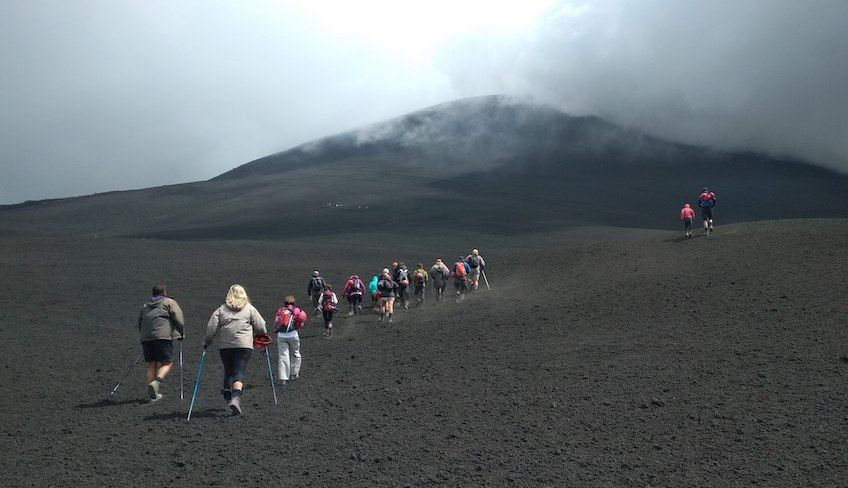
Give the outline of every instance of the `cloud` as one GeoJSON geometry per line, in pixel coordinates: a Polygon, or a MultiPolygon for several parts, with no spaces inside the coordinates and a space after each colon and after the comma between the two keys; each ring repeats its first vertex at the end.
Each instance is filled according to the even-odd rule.
{"type": "Polygon", "coordinates": [[[508,36],[480,30],[458,41],[439,54],[438,63],[460,93],[498,92],[530,96],[571,113],[597,115],[665,138],[723,149],[753,150],[799,158],[848,172],[848,39],[848,3],[841,1],[798,2],[790,0],[729,1],[602,0],[579,2],[559,2],[534,29],[508,36]]]}
{"type": "Polygon", "coordinates": [[[272,0],[148,0],[144,1],[86,0],[67,2],[31,0],[0,2],[0,164],[0,204],[207,179],[246,162],[318,138],[372,123],[455,98],[503,93],[549,103],[573,114],[593,114],[669,139],[728,149],[751,149],[792,156],[848,171],[848,28],[848,1],[799,2],[792,0],[682,0],[510,1],[433,2],[405,5],[382,0],[295,3],[272,0]]]}

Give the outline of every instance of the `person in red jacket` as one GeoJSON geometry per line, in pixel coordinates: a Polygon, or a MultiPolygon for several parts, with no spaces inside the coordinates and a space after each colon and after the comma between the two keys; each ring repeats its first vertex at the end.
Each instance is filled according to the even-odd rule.
{"type": "Polygon", "coordinates": [[[713,209],[717,203],[717,199],[715,193],[710,191],[706,186],[699,197],[699,206],[701,209],[705,236],[707,236],[714,230],[713,215],[713,209]]]}
{"type": "Polygon", "coordinates": [[[361,315],[362,311],[362,299],[366,288],[364,282],[356,275],[352,275],[345,284],[343,294],[349,302],[350,308],[348,315],[352,315],[357,314],[361,315]]]}
{"type": "Polygon", "coordinates": [[[684,222],[686,237],[691,237],[691,232],[693,224],[695,217],[695,212],[691,207],[689,203],[686,203],[680,212],[680,219],[684,222]]]}

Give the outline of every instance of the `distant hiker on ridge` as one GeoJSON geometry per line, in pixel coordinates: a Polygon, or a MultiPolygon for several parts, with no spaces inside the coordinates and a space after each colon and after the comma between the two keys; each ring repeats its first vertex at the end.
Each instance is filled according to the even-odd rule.
{"type": "Polygon", "coordinates": [[[478,288],[481,271],[485,266],[485,262],[482,256],[479,255],[479,251],[477,249],[473,249],[471,253],[464,260],[470,267],[469,280],[475,292],[478,288]]]}
{"type": "Polygon", "coordinates": [[[319,270],[314,270],[312,276],[308,284],[307,290],[307,294],[311,299],[313,308],[317,311],[319,311],[319,307],[318,303],[325,286],[325,281],[320,275],[319,270]]]}
{"type": "Polygon", "coordinates": [[[715,193],[710,191],[706,186],[699,197],[699,206],[701,209],[705,236],[707,236],[714,230],[713,215],[713,209],[717,203],[717,199],[715,193]]]}
{"type": "Polygon", "coordinates": [[[680,219],[684,222],[685,232],[686,237],[691,237],[691,232],[693,224],[695,217],[695,212],[691,207],[689,203],[686,203],[680,212],[680,219]]]}
{"type": "Polygon", "coordinates": [[[388,323],[392,322],[394,300],[395,300],[398,285],[392,280],[388,269],[384,269],[377,286],[378,292],[380,296],[380,310],[381,314],[378,321],[382,322],[388,314],[388,323]]]}
{"type": "Polygon", "coordinates": [[[365,289],[365,283],[356,275],[352,275],[345,284],[343,294],[348,300],[350,308],[348,315],[361,314],[362,312],[362,300],[365,289]]]}
{"type": "Polygon", "coordinates": [[[324,321],[325,330],[324,332],[324,336],[331,336],[333,326],[332,321],[334,313],[336,310],[336,304],[338,304],[338,299],[336,295],[332,290],[332,286],[328,284],[324,287],[324,291],[319,300],[319,305],[321,309],[324,321]]]}
{"type": "Polygon", "coordinates": [[[410,284],[410,275],[408,269],[404,263],[400,263],[395,270],[393,277],[393,281],[397,284],[397,293],[402,305],[405,309],[409,309],[407,294],[407,290],[410,284]]]}
{"type": "Polygon", "coordinates": [[[159,391],[165,378],[172,368],[173,356],[173,338],[182,341],[185,337],[185,323],[183,313],[176,301],[167,296],[165,284],[155,284],[152,288],[152,295],[141,308],[138,319],[138,327],[143,351],[144,359],[147,364],[146,379],[150,401],[156,401],[164,397],[159,391]]]}
{"type": "Polygon", "coordinates": [[[441,259],[437,259],[430,271],[430,276],[433,283],[433,287],[436,298],[437,305],[443,297],[447,284],[448,279],[451,273],[450,269],[445,265],[441,259]]]}
{"type": "Polygon", "coordinates": [[[375,312],[379,311],[379,306],[378,301],[380,297],[379,296],[378,287],[379,277],[375,275],[372,278],[368,286],[372,299],[372,307],[375,312]]]}
{"type": "Polygon", "coordinates": [[[219,352],[224,368],[223,386],[221,393],[231,409],[233,415],[239,415],[243,412],[240,403],[248,365],[254,346],[254,336],[267,333],[265,321],[255,307],[251,304],[244,288],[240,285],[234,284],[228,290],[225,302],[211,316],[207,325],[203,346],[204,352],[216,336],[220,336],[219,352]]]}
{"type": "Polygon", "coordinates": [[[416,270],[413,273],[413,277],[414,295],[417,301],[419,307],[423,307],[426,299],[426,292],[425,294],[426,285],[429,280],[429,274],[422,263],[419,263],[416,270]]]}
{"type": "Polygon", "coordinates": [[[468,276],[470,272],[470,265],[465,262],[463,258],[459,256],[453,266],[451,274],[454,278],[454,284],[457,296],[456,302],[458,303],[462,301],[468,288],[468,276]]]}

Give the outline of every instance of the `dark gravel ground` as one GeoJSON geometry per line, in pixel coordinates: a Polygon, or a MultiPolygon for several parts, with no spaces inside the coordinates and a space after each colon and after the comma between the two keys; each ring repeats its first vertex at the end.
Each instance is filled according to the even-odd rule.
{"type": "Polygon", "coordinates": [[[684,239],[673,233],[612,230],[574,237],[550,235],[476,241],[489,262],[493,289],[471,296],[466,302],[399,312],[393,326],[379,326],[372,315],[337,320],[337,336],[324,340],[318,321],[312,319],[303,332],[303,378],[280,389],[280,405],[273,405],[264,358],[256,353],[251,361],[244,417],[231,418],[217,392],[221,369],[215,350],[209,357],[192,422],[184,421],[189,401],[179,401],[177,371],[164,386],[165,400],[146,406],[142,367],[138,365],[111,402],[108,393],[140,350],[133,323],[152,282],[163,278],[187,314],[189,332],[185,346],[187,394],[195,374],[203,326],[233,282],[243,283],[260,312],[269,320],[281,295],[293,292],[303,301],[308,273],[317,265],[337,285],[351,272],[369,276],[397,257],[409,264],[457,255],[470,244],[441,238],[399,247],[400,257],[377,244],[391,239],[356,236],[282,242],[174,242],[110,239],[0,239],[3,308],[0,330],[2,349],[2,486],[263,486],[283,483],[310,486],[840,486],[848,476],[848,435],[845,271],[848,267],[848,220],[758,222],[721,227],[709,238],[684,239]]]}

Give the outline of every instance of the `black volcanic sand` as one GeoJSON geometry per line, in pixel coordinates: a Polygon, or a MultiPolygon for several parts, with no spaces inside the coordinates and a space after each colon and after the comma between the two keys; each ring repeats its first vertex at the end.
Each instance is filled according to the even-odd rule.
{"type": "Polygon", "coordinates": [[[262,314],[269,320],[281,294],[294,292],[302,301],[309,272],[318,265],[337,286],[349,272],[370,276],[393,258],[430,265],[435,257],[450,259],[470,244],[439,239],[397,246],[400,256],[385,249],[392,237],[356,236],[284,242],[173,242],[109,239],[1,239],[4,307],[0,335],[3,351],[2,427],[4,486],[267,486],[285,484],[308,486],[838,486],[848,477],[848,436],[845,273],[848,268],[848,220],[766,222],[722,227],[710,238],[683,239],[678,234],[610,230],[578,235],[534,235],[522,240],[485,238],[480,247],[489,261],[493,290],[480,292],[459,305],[449,302],[422,310],[399,311],[393,326],[378,326],[373,315],[337,319],[337,337],[322,339],[319,323],[312,319],[303,332],[303,378],[280,389],[280,405],[273,405],[264,358],[256,353],[251,362],[242,418],[231,418],[217,392],[222,372],[216,350],[211,350],[193,419],[185,422],[188,400],[180,403],[176,370],[164,387],[165,400],[146,406],[142,367],[138,365],[110,403],[108,393],[140,350],[134,322],[152,281],[164,278],[190,321],[185,349],[187,394],[196,370],[203,326],[232,282],[243,283],[262,314]]]}

